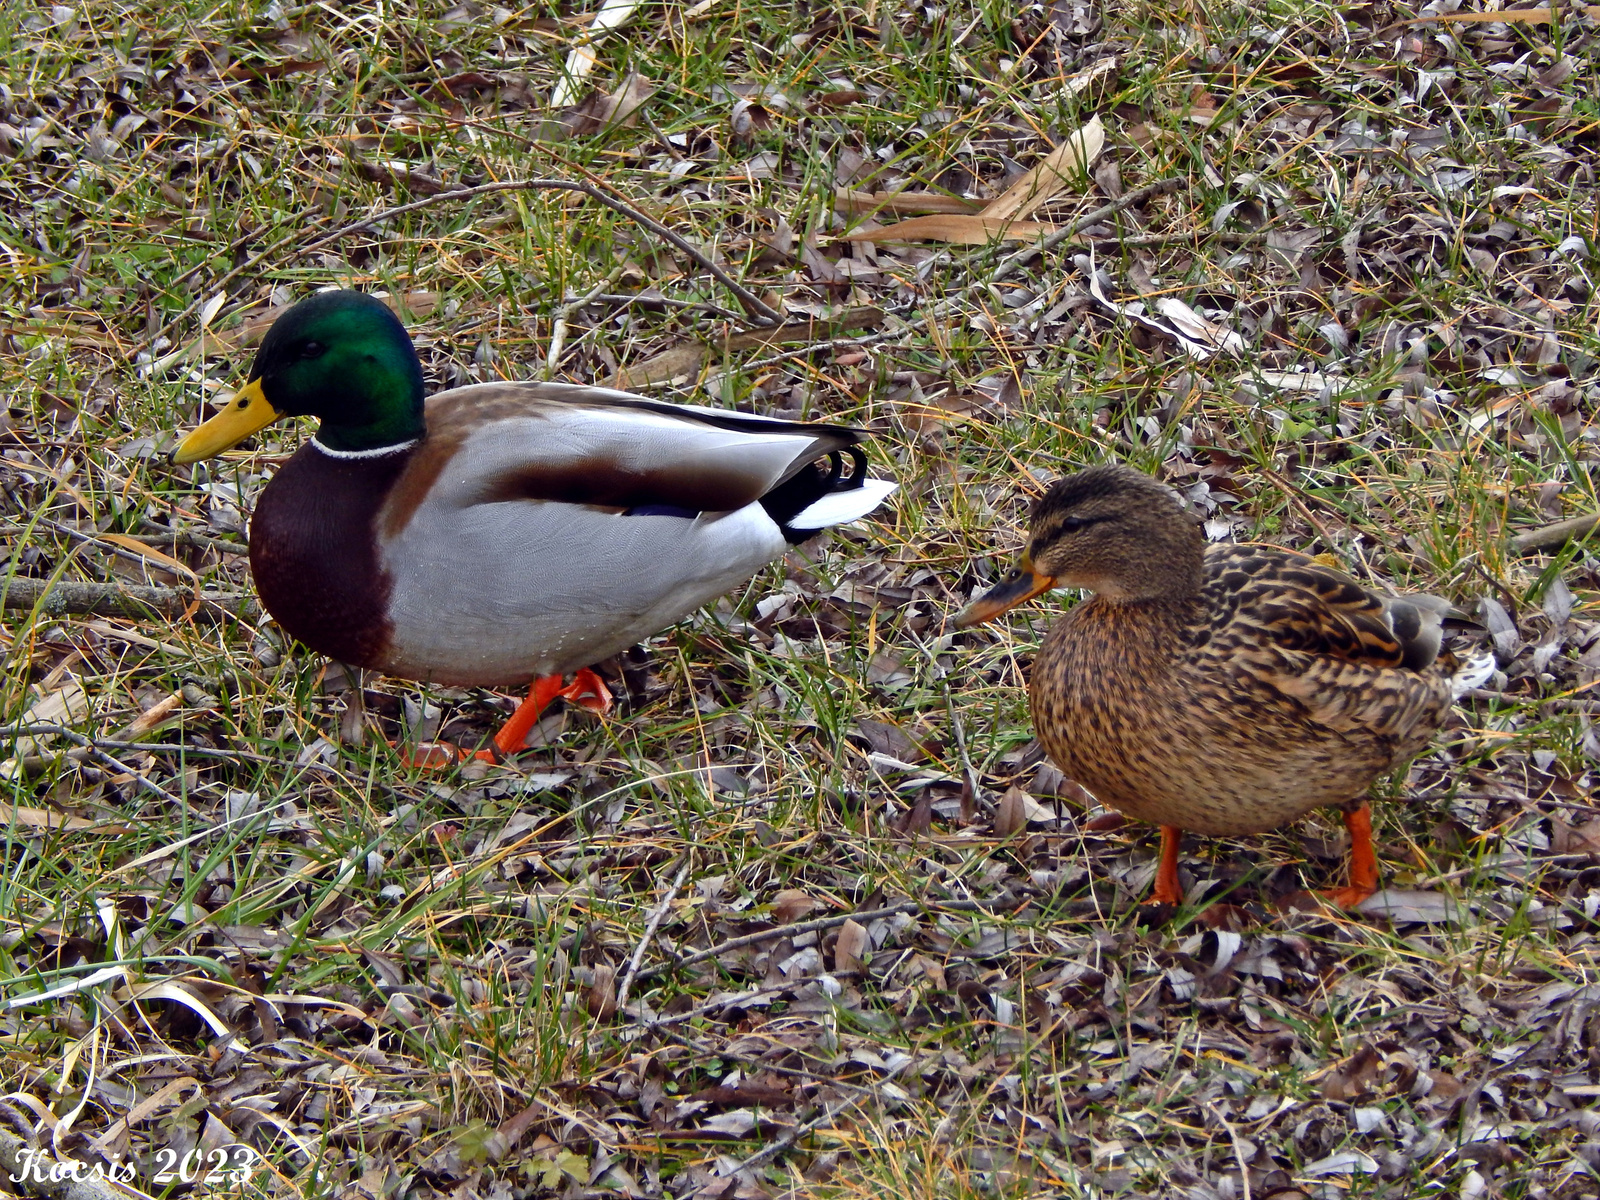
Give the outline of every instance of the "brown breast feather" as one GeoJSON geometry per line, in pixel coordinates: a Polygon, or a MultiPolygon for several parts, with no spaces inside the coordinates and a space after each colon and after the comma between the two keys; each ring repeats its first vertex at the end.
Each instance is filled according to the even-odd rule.
{"type": "Polygon", "coordinates": [[[366,667],[381,667],[387,656],[391,630],[386,611],[391,583],[378,558],[376,518],[392,486],[406,468],[411,450],[370,458],[336,458],[307,441],[277,473],[259,499],[250,529],[250,557],[257,590],[265,607],[287,632],[313,649],[343,662],[366,667]]]}

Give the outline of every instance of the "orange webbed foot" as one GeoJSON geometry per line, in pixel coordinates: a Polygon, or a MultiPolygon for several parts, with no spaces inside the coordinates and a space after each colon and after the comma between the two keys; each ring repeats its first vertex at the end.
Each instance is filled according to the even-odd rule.
{"type": "Polygon", "coordinates": [[[493,744],[500,755],[508,756],[522,750],[527,737],[545,709],[555,699],[559,697],[595,712],[603,714],[610,711],[612,704],[611,694],[599,676],[587,667],[575,672],[573,683],[563,688],[561,676],[553,675],[534,680],[527,697],[494,737],[493,744]]]}
{"type": "Polygon", "coordinates": [[[551,702],[558,697],[602,715],[612,709],[612,696],[602,679],[588,667],[575,672],[573,683],[563,687],[561,676],[555,675],[538,678],[532,683],[528,695],[494,736],[491,748],[469,751],[448,742],[438,741],[419,742],[414,747],[397,747],[402,762],[411,769],[443,769],[473,761],[494,763],[523,749],[527,737],[551,702]]]}
{"type": "Polygon", "coordinates": [[[1371,809],[1365,801],[1357,807],[1344,813],[1344,820],[1351,839],[1351,858],[1348,886],[1320,893],[1328,904],[1339,908],[1354,909],[1378,890],[1379,878],[1378,867],[1372,837],[1371,809]]]}
{"type": "Polygon", "coordinates": [[[566,700],[601,715],[609,713],[612,707],[612,696],[601,677],[589,668],[582,668],[574,674],[573,684],[556,693],[566,700]]]}

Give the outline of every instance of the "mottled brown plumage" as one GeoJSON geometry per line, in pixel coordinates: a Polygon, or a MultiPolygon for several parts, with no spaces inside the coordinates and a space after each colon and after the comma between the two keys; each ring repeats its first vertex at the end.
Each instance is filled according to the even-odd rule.
{"type": "MultiPolygon", "coordinates": [[[[1244,834],[1277,828],[1316,806],[1359,802],[1373,781],[1422,749],[1442,722],[1451,702],[1448,675],[1438,658],[1443,601],[1427,596],[1379,598],[1340,572],[1293,552],[1249,545],[1206,545],[1198,527],[1165,488],[1130,468],[1095,467],[1054,483],[1033,508],[1028,549],[1017,571],[957,618],[963,624],[990,618],[1026,597],[1058,585],[1091,589],[1096,595],[1071,609],[1048,634],[1033,665],[1029,701],[1040,742],[1064,772],[1103,802],[1135,818],[1205,834],[1244,834]]],[[[1335,898],[1352,904],[1375,887],[1375,865],[1366,872],[1359,843],[1350,887],[1335,898]]],[[[1158,881],[1157,898],[1175,901],[1176,873],[1158,881]]],[[[1364,806],[1350,820],[1358,844],[1367,818],[1364,806]]]]}

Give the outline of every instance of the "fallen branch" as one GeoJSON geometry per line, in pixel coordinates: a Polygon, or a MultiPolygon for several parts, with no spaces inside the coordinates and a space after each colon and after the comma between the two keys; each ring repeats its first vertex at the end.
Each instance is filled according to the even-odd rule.
{"type": "Polygon", "coordinates": [[[1562,521],[1515,536],[1508,541],[1508,549],[1515,554],[1523,554],[1560,547],[1573,539],[1582,540],[1600,524],[1600,513],[1592,513],[1562,521]]]}
{"type": "Polygon", "coordinates": [[[134,618],[148,617],[152,612],[167,616],[181,616],[196,602],[251,624],[261,620],[262,611],[254,597],[246,593],[196,593],[180,589],[155,586],[67,582],[15,577],[0,584],[4,610],[31,610],[38,606],[48,616],[77,615],[95,615],[134,618]]]}
{"type": "Polygon", "coordinates": [[[1105,205],[1079,217],[1038,242],[1017,251],[1000,263],[987,279],[989,283],[997,282],[1014,272],[1032,258],[1053,248],[1087,228],[1127,208],[1138,204],[1148,199],[1174,191],[1186,185],[1187,179],[1176,177],[1156,181],[1128,192],[1105,205]]]}
{"type": "MultiPolygon", "coordinates": [[[[299,259],[373,226],[436,204],[469,200],[496,193],[536,190],[563,190],[580,192],[621,214],[689,256],[734,295],[751,319],[763,325],[780,325],[783,317],[706,254],[669,228],[597,186],[588,182],[560,179],[531,179],[493,182],[439,192],[413,202],[386,208],[293,247],[292,256],[299,259]]],[[[282,255],[294,237],[268,246],[231,269],[207,289],[213,294],[222,291],[229,282],[254,270],[261,263],[282,255]]],[[[171,319],[140,348],[152,349],[159,338],[200,309],[202,300],[198,298],[171,319]]]]}
{"type": "MultiPolygon", "coordinates": [[[[173,531],[141,534],[120,534],[127,540],[153,546],[187,546],[204,549],[212,549],[222,553],[237,555],[246,555],[250,552],[245,544],[207,536],[187,531],[173,531]]],[[[30,532],[29,525],[3,524],[0,528],[0,537],[18,537],[30,532]]],[[[147,523],[145,528],[155,528],[147,523]]],[[[75,537],[78,531],[70,531],[75,537]]],[[[95,541],[90,535],[87,540],[95,541]]]]}
{"type": "Polygon", "coordinates": [[[869,911],[840,913],[808,921],[774,926],[769,929],[728,939],[716,945],[646,969],[638,973],[637,980],[643,982],[669,972],[712,959],[732,951],[787,937],[831,929],[853,919],[860,923],[928,909],[956,912],[989,911],[997,907],[994,903],[973,900],[927,901],[907,900],[869,911]]]}

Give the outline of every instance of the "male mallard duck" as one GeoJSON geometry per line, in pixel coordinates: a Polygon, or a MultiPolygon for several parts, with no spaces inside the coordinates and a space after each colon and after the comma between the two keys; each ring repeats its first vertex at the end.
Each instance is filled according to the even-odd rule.
{"type": "Polygon", "coordinates": [[[424,400],[423,372],[408,333],[387,306],[362,292],[330,290],[298,303],[277,319],[263,339],[247,382],[228,406],[187,436],[172,457],[184,464],[219,454],[284,415],[315,415],[322,424],[268,483],[257,503],[249,536],[252,571],[263,605],[287,632],[317,651],[351,664],[406,678],[457,685],[498,686],[533,682],[528,698],[494,740],[502,754],[517,751],[540,712],[557,694],[603,706],[610,697],[588,667],[661,630],[744,581],[787,548],[825,527],[855,520],[877,507],[896,485],[867,477],[859,430],[667,404],[604,388],[548,383],[489,383],[449,389],[424,400]],[[561,677],[572,670],[580,677],[564,690],[561,677]]]}
{"type": "Polygon", "coordinates": [[[955,618],[959,626],[984,621],[1056,586],[1087,588],[1096,595],[1071,609],[1046,636],[1033,665],[1029,696],[1037,737],[1063,772],[1111,807],[1162,827],[1162,855],[1151,900],[1175,905],[1183,898],[1176,873],[1179,832],[1232,835],[1271,830],[1320,805],[1343,805],[1353,847],[1349,886],[1328,895],[1335,904],[1353,906],[1377,890],[1378,876],[1365,793],[1372,782],[1425,747],[1452,703],[1448,674],[1438,657],[1446,602],[1430,596],[1378,597],[1341,573],[1296,553],[1258,546],[1205,543],[1200,530],[1167,489],[1131,468],[1102,465],[1054,482],[1033,507],[1028,545],[1014,571],[955,618]]]}

